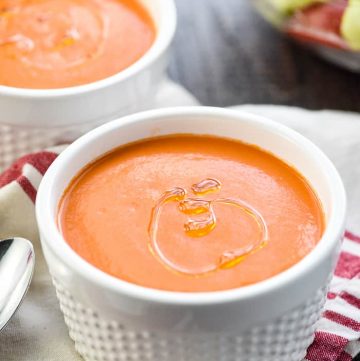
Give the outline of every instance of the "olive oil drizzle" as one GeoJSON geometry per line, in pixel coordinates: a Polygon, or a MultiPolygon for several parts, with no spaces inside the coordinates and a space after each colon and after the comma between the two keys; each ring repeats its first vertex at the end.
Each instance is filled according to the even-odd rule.
{"type": "Polygon", "coordinates": [[[242,200],[230,198],[216,198],[211,200],[207,200],[201,197],[211,193],[218,193],[221,189],[221,184],[217,179],[207,178],[191,186],[191,190],[195,197],[189,197],[185,188],[177,187],[171,189],[164,192],[152,210],[149,228],[149,248],[151,253],[155,257],[168,269],[174,272],[185,275],[195,277],[205,276],[219,270],[233,268],[247,257],[255,253],[264,247],[268,242],[269,238],[267,226],[263,217],[257,210],[242,200]],[[187,236],[193,238],[204,237],[214,230],[217,224],[217,221],[213,205],[220,204],[238,208],[249,216],[256,222],[259,232],[259,236],[253,244],[231,250],[226,250],[221,254],[216,263],[208,265],[197,270],[192,270],[174,263],[165,255],[160,246],[158,240],[158,236],[159,222],[163,207],[169,202],[176,202],[179,212],[189,216],[184,224],[184,231],[187,236]]]}

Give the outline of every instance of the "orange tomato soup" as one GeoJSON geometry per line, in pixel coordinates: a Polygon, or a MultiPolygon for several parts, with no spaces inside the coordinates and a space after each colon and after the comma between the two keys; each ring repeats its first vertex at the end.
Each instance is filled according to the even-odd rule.
{"type": "Polygon", "coordinates": [[[139,59],[151,47],[156,35],[155,27],[149,14],[137,0],[1,0],[0,5],[0,85],[22,88],[58,88],[69,87],[93,82],[113,75],[128,67],[139,59]]]}
{"type": "Polygon", "coordinates": [[[130,144],[117,149],[92,163],[79,173],[65,192],[59,206],[58,220],[60,229],[65,239],[75,252],[100,270],[126,281],[151,288],[175,291],[195,292],[231,289],[265,280],[287,269],[299,261],[313,249],[321,238],[324,228],[324,215],[317,196],[304,178],[295,170],[276,157],[254,146],[227,139],[208,136],[177,135],[155,138],[130,144]]]}

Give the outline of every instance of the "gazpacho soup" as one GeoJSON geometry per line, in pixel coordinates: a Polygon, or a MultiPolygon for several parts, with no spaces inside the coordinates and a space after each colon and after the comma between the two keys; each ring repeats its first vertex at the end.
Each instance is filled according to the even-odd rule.
{"type": "Polygon", "coordinates": [[[313,189],[297,171],[273,155],[255,146],[224,138],[196,135],[173,135],[148,139],[123,146],[105,155],[84,168],[73,180],[66,190],[59,204],[58,222],[61,233],[72,249],[88,262],[104,272],[123,280],[146,287],[173,291],[196,292],[231,289],[265,280],[287,269],[297,263],[313,249],[320,240],[325,226],[324,216],[321,205],[313,189]]]}
{"type": "Polygon", "coordinates": [[[115,74],[130,66],[145,54],[154,41],[156,34],[155,26],[150,15],[138,0],[1,0],[0,5],[0,85],[22,88],[61,88],[84,84],[100,80],[115,74]]]}

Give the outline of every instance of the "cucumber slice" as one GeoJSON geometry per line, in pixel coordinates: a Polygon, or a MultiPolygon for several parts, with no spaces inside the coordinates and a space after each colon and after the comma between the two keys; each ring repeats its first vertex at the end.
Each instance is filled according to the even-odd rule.
{"type": "Polygon", "coordinates": [[[350,0],[349,4],[344,13],[341,24],[341,34],[350,47],[354,50],[360,50],[360,0],[350,0]]]}

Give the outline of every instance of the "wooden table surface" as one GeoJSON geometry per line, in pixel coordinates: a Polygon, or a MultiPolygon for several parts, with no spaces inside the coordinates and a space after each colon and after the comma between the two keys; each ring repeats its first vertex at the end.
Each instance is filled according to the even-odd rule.
{"type": "MultiPolygon", "coordinates": [[[[257,104],[280,104],[300,106],[311,109],[321,109],[326,108],[343,110],[360,111],[360,75],[349,72],[328,63],[290,42],[269,26],[253,9],[248,0],[177,0],[179,20],[178,29],[173,46],[169,72],[171,77],[191,91],[204,105],[221,106],[250,103],[257,104]]],[[[360,361],[359,357],[353,361],[360,361]]]]}
{"type": "Polygon", "coordinates": [[[344,110],[360,111],[360,75],[346,71],[328,63],[287,40],[274,30],[254,11],[249,0],[177,0],[179,19],[177,34],[173,45],[170,69],[170,76],[188,89],[205,105],[222,106],[249,103],[259,104],[266,103],[293,105],[314,109],[326,108],[344,110]]]}

